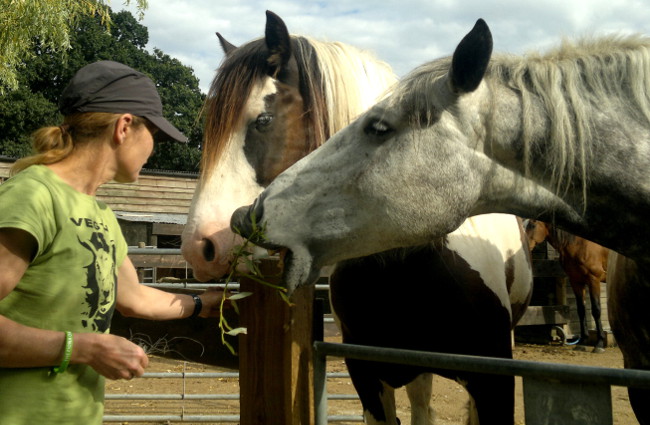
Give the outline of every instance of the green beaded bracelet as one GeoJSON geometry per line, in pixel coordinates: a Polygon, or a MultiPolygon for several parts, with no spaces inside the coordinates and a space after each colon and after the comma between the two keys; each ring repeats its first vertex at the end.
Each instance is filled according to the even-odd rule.
{"type": "Polygon", "coordinates": [[[68,367],[69,363],[71,359],[73,343],[73,336],[72,332],[66,331],[65,334],[65,345],[64,349],[63,358],[61,364],[52,368],[53,372],[58,373],[62,373],[66,371],[68,367]]]}

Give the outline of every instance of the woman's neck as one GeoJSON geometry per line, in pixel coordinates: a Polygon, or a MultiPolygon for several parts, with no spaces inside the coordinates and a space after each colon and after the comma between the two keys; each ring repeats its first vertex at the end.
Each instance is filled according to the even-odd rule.
{"type": "Polygon", "coordinates": [[[95,149],[76,149],[66,158],[58,162],[46,166],[50,169],[66,183],[79,192],[94,196],[101,185],[113,179],[116,168],[111,160],[112,156],[106,153],[103,148],[95,149]]]}

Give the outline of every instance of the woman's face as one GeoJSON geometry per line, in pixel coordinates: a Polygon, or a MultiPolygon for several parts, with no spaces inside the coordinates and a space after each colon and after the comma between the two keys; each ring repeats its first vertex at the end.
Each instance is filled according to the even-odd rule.
{"type": "Polygon", "coordinates": [[[152,154],[154,146],[154,135],[157,130],[155,126],[149,124],[145,125],[137,126],[130,125],[123,143],[119,148],[118,157],[118,168],[114,180],[121,183],[133,182],[137,180],[140,172],[144,165],[152,154]]]}

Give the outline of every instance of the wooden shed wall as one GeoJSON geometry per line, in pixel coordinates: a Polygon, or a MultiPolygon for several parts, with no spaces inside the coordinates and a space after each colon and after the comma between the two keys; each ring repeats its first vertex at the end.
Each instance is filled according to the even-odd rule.
{"type": "MultiPolygon", "coordinates": [[[[176,214],[188,214],[192,198],[197,182],[197,177],[174,176],[151,174],[144,172],[136,183],[124,183],[110,182],[99,188],[97,198],[107,204],[115,211],[119,211],[176,214]]],[[[10,162],[0,161],[0,184],[9,176],[10,162]]]]}
{"type": "Polygon", "coordinates": [[[112,182],[105,184],[98,190],[97,198],[106,203],[114,210],[118,211],[164,213],[188,214],[191,201],[196,185],[196,179],[172,177],[156,175],[141,175],[137,183],[123,184],[112,182]]]}

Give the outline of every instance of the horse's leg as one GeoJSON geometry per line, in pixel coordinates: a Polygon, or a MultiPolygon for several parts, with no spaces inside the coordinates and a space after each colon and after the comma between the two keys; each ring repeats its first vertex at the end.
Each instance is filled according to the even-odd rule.
{"type": "Polygon", "coordinates": [[[585,297],[585,293],[586,287],[584,282],[570,281],[572,288],[576,301],[576,306],[580,324],[580,334],[578,344],[585,343],[588,339],[588,335],[586,319],[585,297]]]}
{"type": "MultiPolygon", "coordinates": [[[[650,311],[647,305],[650,295],[650,265],[639,263],[614,253],[610,253],[610,261],[608,265],[607,287],[608,291],[608,312],[613,333],[623,355],[625,368],[635,369],[650,370],[650,311]]],[[[628,388],[629,400],[637,419],[641,425],[650,425],[650,390],[644,389],[628,388]]]]}
{"type": "Polygon", "coordinates": [[[647,400],[650,400],[650,390],[633,388],[628,388],[628,394],[630,402],[636,417],[640,425],[650,425],[650,407],[647,400]]]}
{"type": "Polygon", "coordinates": [[[379,395],[385,416],[385,420],[378,419],[370,412],[364,409],[364,419],[366,424],[373,425],[393,425],[391,424],[400,425],[402,424],[396,415],[396,407],[394,389],[385,383],[382,382],[383,391],[379,395]]]}
{"type": "Polygon", "coordinates": [[[592,277],[589,286],[590,299],[592,314],[596,329],[596,343],[592,352],[597,353],[604,353],[605,338],[605,334],[602,326],[601,317],[600,281],[597,277],[592,277]]]}
{"type": "Polygon", "coordinates": [[[474,374],[467,378],[466,388],[470,395],[470,408],[468,420],[468,425],[477,425],[474,418],[478,415],[478,424],[483,425],[513,425],[514,421],[514,395],[515,380],[513,376],[506,376],[487,374],[474,374]]]}
{"type": "Polygon", "coordinates": [[[406,385],[406,391],[410,402],[411,410],[411,425],[434,425],[435,413],[430,404],[432,395],[432,383],[433,375],[429,373],[423,373],[410,383],[406,385]]]}
{"type": "MultiPolygon", "coordinates": [[[[515,398],[515,376],[490,374],[471,373],[465,376],[465,387],[470,396],[467,425],[514,425],[515,398]]],[[[498,332],[493,335],[493,344],[491,353],[484,353],[492,357],[512,359],[512,352],[509,339],[509,330],[501,334],[498,332]]]]}
{"type": "Polygon", "coordinates": [[[373,365],[369,362],[351,359],[345,359],[346,363],[351,380],[359,396],[363,409],[363,414],[365,423],[371,425],[399,425],[396,415],[394,389],[382,382],[373,371],[373,365]]]}

